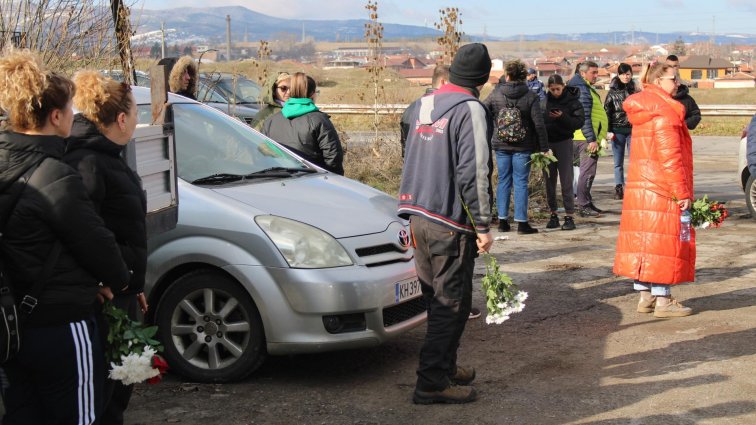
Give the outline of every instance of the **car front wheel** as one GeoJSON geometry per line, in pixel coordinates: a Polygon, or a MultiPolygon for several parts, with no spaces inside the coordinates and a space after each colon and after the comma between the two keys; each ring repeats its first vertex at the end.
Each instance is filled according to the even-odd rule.
{"type": "Polygon", "coordinates": [[[198,382],[225,382],[243,379],[258,368],[266,357],[264,332],[258,310],[248,293],[234,280],[220,271],[202,270],[190,273],[179,278],[168,288],[159,303],[156,315],[156,321],[159,327],[159,337],[165,348],[164,354],[172,371],[198,382]]]}
{"type": "Polygon", "coordinates": [[[753,219],[756,219],[756,175],[751,175],[748,180],[745,187],[745,196],[746,204],[753,219]]]}

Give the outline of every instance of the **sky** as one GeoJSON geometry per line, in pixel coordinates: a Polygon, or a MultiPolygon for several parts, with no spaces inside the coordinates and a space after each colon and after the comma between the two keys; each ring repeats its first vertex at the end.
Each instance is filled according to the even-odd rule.
{"type": "MultiPolygon", "coordinates": [[[[724,34],[756,34],[756,0],[708,0],[704,1],[676,0],[610,0],[600,1],[570,0],[541,0],[537,1],[519,0],[378,0],[379,22],[431,26],[439,20],[439,9],[456,6],[461,10],[462,30],[467,34],[507,37],[520,34],[605,32],[612,31],[640,31],[660,33],[679,32],[696,32],[724,34]]],[[[239,5],[254,11],[281,18],[322,20],[329,19],[367,19],[366,0],[180,0],[181,8],[239,5]]],[[[135,0],[132,10],[142,7],[146,9],[163,9],[176,7],[176,0],[135,0]]]]}

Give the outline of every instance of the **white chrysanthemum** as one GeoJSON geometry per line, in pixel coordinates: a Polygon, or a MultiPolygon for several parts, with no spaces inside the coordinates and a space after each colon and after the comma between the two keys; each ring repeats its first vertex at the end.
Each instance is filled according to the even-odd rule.
{"type": "Polygon", "coordinates": [[[528,293],[524,291],[518,291],[518,292],[515,296],[515,300],[521,302],[521,303],[525,301],[528,297],[528,293]]]}
{"type": "Polygon", "coordinates": [[[708,229],[706,228],[710,227],[711,223],[709,222],[704,222],[700,227],[703,229],[708,229]]]}
{"type": "Polygon", "coordinates": [[[126,356],[121,356],[121,364],[117,365],[111,362],[111,370],[109,376],[112,379],[122,381],[124,385],[128,385],[143,382],[150,378],[154,377],[160,374],[159,370],[152,367],[152,359],[156,352],[149,346],[144,349],[142,354],[131,353],[126,356]]]}

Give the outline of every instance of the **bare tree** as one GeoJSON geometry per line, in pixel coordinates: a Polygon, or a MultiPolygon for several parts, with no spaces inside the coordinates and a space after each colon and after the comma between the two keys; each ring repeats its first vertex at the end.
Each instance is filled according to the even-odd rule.
{"type": "Polygon", "coordinates": [[[373,89],[374,113],[374,122],[375,138],[378,139],[379,117],[379,109],[378,104],[379,96],[379,92],[383,90],[382,83],[382,74],[385,68],[383,62],[384,58],[382,53],[383,26],[378,20],[378,5],[377,1],[369,0],[365,6],[369,13],[369,21],[365,25],[365,38],[368,44],[369,50],[369,61],[367,69],[370,74],[370,84],[373,89]]]}
{"type": "Polygon", "coordinates": [[[114,60],[117,55],[114,36],[114,21],[109,0],[0,0],[0,48],[11,44],[21,48],[26,48],[37,51],[48,67],[55,70],[66,71],[114,60]]]}
{"type": "Polygon", "coordinates": [[[455,7],[448,7],[439,10],[440,16],[439,21],[433,25],[438,29],[443,32],[443,35],[437,38],[437,42],[440,46],[443,53],[442,59],[444,64],[450,65],[458,49],[463,32],[458,29],[462,23],[461,16],[461,11],[455,7]]]}

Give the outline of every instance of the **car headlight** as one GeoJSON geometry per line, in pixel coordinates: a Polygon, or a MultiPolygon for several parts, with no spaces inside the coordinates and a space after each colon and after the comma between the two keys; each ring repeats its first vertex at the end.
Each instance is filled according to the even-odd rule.
{"type": "Polygon", "coordinates": [[[327,233],[317,228],[294,220],[269,215],[256,217],[255,220],[276,246],[284,257],[291,268],[326,268],[352,265],[353,263],[346,251],[336,239],[327,233]]]}

